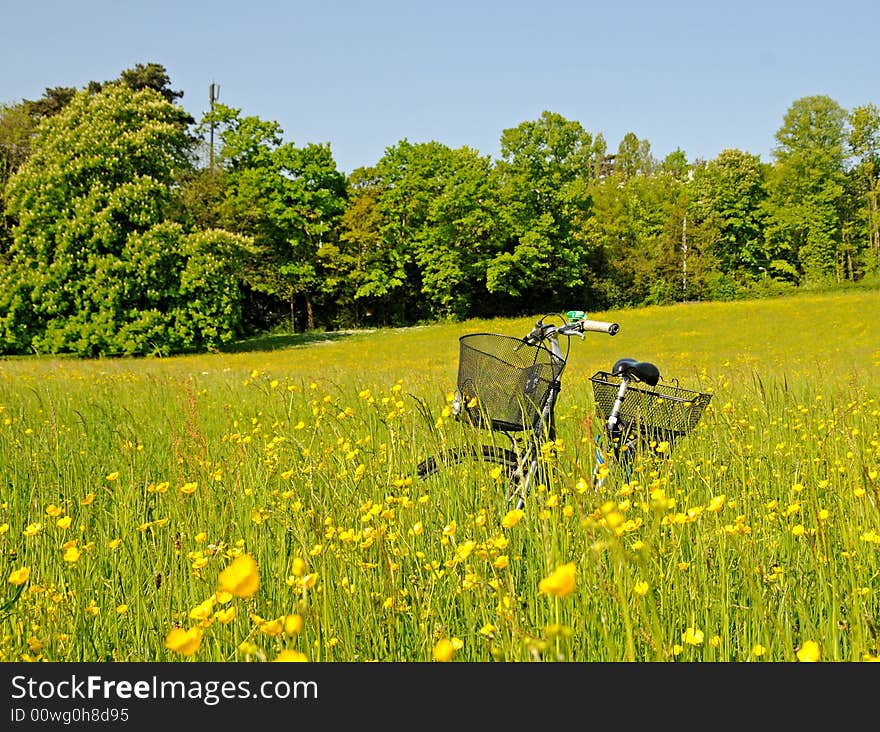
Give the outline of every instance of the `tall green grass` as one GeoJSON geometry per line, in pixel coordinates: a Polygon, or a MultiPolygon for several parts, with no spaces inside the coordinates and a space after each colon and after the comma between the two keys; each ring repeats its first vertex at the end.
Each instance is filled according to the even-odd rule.
{"type": "Polygon", "coordinates": [[[877,659],[878,574],[880,570],[880,351],[877,291],[745,302],[692,304],[589,315],[621,324],[619,336],[591,335],[573,342],[557,409],[558,439],[548,452],[547,480],[534,488],[523,515],[511,514],[491,466],[465,465],[422,482],[414,476],[417,461],[444,446],[487,439],[446,416],[456,374],[459,335],[477,331],[523,335],[532,319],[479,321],[406,329],[329,335],[323,340],[263,340],[258,350],[147,360],[9,359],[0,366],[0,660],[257,661],[291,657],[319,661],[539,660],[844,661],[877,659]],[[589,376],[623,356],[652,361],[683,387],[713,392],[712,403],[697,428],[668,455],[640,455],[631,481],[611,480],[598,493],[589,489],[593,403],[589,376]],[[255,557],[260,587],[254,594],[220,592],[220,573],[242,554],[255,557]],[[174,627],[190,633],[187,643],[168,635],[174,627]]]}

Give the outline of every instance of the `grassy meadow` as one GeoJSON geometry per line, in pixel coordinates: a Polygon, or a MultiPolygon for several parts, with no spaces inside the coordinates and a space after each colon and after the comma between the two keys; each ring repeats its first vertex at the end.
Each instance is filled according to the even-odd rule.
{"type": "Polygon", "coordinates": [[[877,660],[880,655],[880,320],[880,290],[728,303],[703,303],[589,314],[621,323],[620,334],[573,340],[557,409],[558,440],[546,450],[548,473],[520,514],[506,503],[493,470],[473,463],[420,482],[414,472],[419,460],[444,446],[486,437],[449,418],[461,334],[478,331],[523,335],[534,319],[479,321],[396,330],[266,338],[223,353],[160,359],[81,360],[37,357],[0,360],[0,661],[726,661],[757,662],[877,660]],[[651,361],[682,386],[714,393],[698,427],[669,454],[639,456],[630,482],[611,480],[598,492],[590,490],[592,393],[588,377],[623,355],[651,361]]]}

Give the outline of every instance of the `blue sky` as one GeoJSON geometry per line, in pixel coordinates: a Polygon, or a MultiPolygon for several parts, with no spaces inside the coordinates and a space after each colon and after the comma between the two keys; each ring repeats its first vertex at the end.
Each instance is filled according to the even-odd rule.
{"type": "Polygon", "coordinates": [[[149,4],[94,0],[60,1],[6,3],[0,47],[0,103],[39,98],[47,86],[85,86],[90,80],[107,81],[139,63],[159,62],[168,70],[172,88],[185,92],[181,104],[197,118],[209,107],[209,84],[220,84],[220,101],[247,114],[280,123],[285,139],[296,144],[329,143],[340,171],[377,163],[386,149],[404,139],[414,143],[435,140],[454,148],[466,146],[497,159],[502,131],[551,111],[578,122],[592,134],[602,133],[612,149],[628,131],[650,142],[653,154],[660,158],[680,147],[690,159],[710,159],[726,148],[736,148],[771,159],[776,134],[791,103],[807,95],[828,95],[846,109],[870,103],[880,106],[880,64],[877,52],[880,0],[684,2],[564,2],[557,0],[451,0],[432,2],[326,0],[311,2],[264,0],[197,2],[157,0],[149,4]]]}

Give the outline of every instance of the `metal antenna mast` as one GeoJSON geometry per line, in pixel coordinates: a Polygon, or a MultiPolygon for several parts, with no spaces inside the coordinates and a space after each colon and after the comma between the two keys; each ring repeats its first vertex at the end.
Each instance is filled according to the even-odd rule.
{"type": "Polygon", "coordinates": [[[220,85],[213,82],[209,86],[210,109],[211,113],[210,126],[210,139],[209,162],[209,168],[213,173],[214,165],[214,127],[215,125],[213,115],[215,102],[219,100],[219,95],[220,85]]]}

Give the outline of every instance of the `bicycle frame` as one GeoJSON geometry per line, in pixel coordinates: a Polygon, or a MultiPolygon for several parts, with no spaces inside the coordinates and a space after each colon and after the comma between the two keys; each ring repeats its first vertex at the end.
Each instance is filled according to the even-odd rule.
{"type": "MultiPolygon", "coordinates": [[[[596,491],[604,485],[607,475],[602,475],[602,469],[607,463],[603,442],[606,437],[617,461],[623,455],[622,463],[628,479],[631,472],[631,462],[636,440],[631,440],[625,435],[620,416],[626,393],[633,381],[645,381],[656,384],[659,375],[652,363],[636,362],[632,359],[621,359],[614,365],[614,373],[621,373],[621,380],[612,410],[604,426],[604,432],[596,436],[594,467],[592,473],[592,486],[596,491]]],[[[557,397],[561,388],[561,380],[558,379],[543,408],[540,422],[535,425],[527,446],[528,470],[521,478],[521,493],[517,507],[523,508],[531,483],[538,471],[544,432],[550,441],[556,438],[554,416],[557,397]]],[[[558,330],[552,330],[541,339],[555,356],[567,360],[559,342],[558,330]]],[[[516,447],[516,439],[509,435],[512,450],[516,447]]]]}
{"type": "MultiPolygon", "coordinates": [[[[539,418],[533,425],[524,450],[518,450],[519,445],[515,436],[508,434],[512,451],[521,456],[515,477],[519,484],[517,491],[518,495],[517,508],[522,509],[532,484],[539,471],[542,444],[545,438],[551,441],[555,440],[556,434],[554,415],[556,403],[561,387],[561,372],[553,383],[539,418]]],[[[575,317],[575,322],[567,322],[561,327],[543,324],[543,318],[539,320],[532,332],[523,339],[526,343],[537,342],[547,347],[554,356],[563,362],[567,362],[567,349],[564,353],[560,341],[560,334],[569,337],[576,335],[583,339],[585,330],[600,332],[615,335],[620,327],[616,324],[585,320],[583,313],[571,311],[567,314],[567,318],[575,317]]],[[[621,404],[627,387],[622,386],[618,399],[621,404]]],[[[618,404],[617,414],[620,408],[618,404]]]]}

